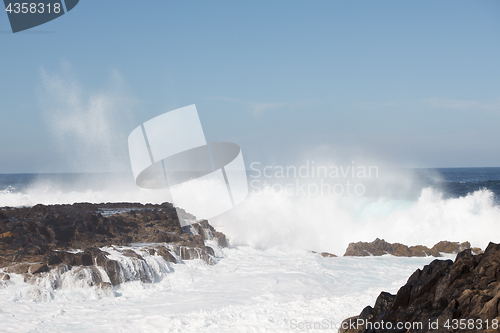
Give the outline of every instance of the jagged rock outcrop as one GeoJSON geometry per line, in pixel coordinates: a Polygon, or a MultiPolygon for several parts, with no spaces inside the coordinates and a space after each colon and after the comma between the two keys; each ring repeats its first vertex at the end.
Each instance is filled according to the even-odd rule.
{"type": "MultiPolygon", "coordinates": [[[[337,257],[337,255],[330,253],[326,252],[323,252],[319,253],[321,256],[326,257],[337,257]]],[[[312,251],[312,253],[317,254],[318,254],[318,252],[312,251]]]]}
{"type": "Polygon", "coordinates": [[[500,323],[500,244],[490,243],[483,254],[474,255],[470,249],[465,250],[459,253],[454,262],[450,260],[436,260],[413,273],[404,286],[400,288],[396,295],[381,293],[373,307],[369,306],[365,308],[359,316],[353,317],[344,321],[344,327],[350,330],[340,328],[339,332],[359,333],[414,332],[498,332],[500,323]],[[398,324],[404,325],[408,326],[398,329],[398,324]]]}
{"type": "MultiPolygon", "coordinates": [[[[125,281],[136,279],[151,283],[152,278],[144,267],[149,265],[140,253],[142,248],[136,250],[119,248],[134,243],[154,243],[146,246],[147,255],[158,256],[171,263],[179,262],[183,260],[202,259],[208,264],[214,264],[215,260],[213,246],[225,247],[228,243],[225,235],[217,231],[205,220],[184,227],[180,225],[176,210],[169,202],[159,205],[145,205],[133,203],[94,204],[82,203],[70,205],[39,205],[29,208],[0,208],[0,270],[0,280],[7,280],[10,273],[24,275],[26,282],[35,282],[44,273],[57,272],[62,273],[73,269],[74,274],[89,274],[93,276],[89,281],[107,288],[104,283],[115,285],[125,281]],[[123,271],[121,264],[100,248],[111,246],[123,256],[129,258],[130,264],[137,266],[133,273],[123,271]],[[100,268],[109,276],[109,282],[101,281],[100,268]],[[211,242],[216,245],[207,246],[206,241],[211,242]],[[80,252],[73,249],[85,249],[80,252]]],[[[193,220],[194,216],[182,212],[180,218],[193,220]]]]}
{"type": "Polygon", "coordinates": [[[440,241],[431,248],[437,251],[445,253],[456,254],[463,251],[467,249],[471,249],[472,253],[475,254],[479,254],[483,251],[479,248],[471,248],[471,244],[467,241],[462,243],[456,242],[444,241],[440,241]]]}
{"type": "Polygon", "coordinates": [[[462,242],[464,243],[444,241],[439,242],[429,249],[428,247],[420,245],[412,246],[408,246],[398,243],[389,243],[382,239],[378,238],[371,243],[365,242],[350,243],[344,255],[345,256],[381,256],[386,254],[390,254],[395,256],[412,257],[423,257],[428,256],[441,257],[441,253],[456,254],[466,249],[471,249],[473,254],[478,254],[483,251],[479,248],[471,248],[470,242],[462,242]]]}
{"type": "Polygon", "coordinates": [[[377,238],[377,239],[370,243],[364,242],[350,243],[344,255],[345,256],[381,256],[386,254],[390,254],[396,256],[411,257],[415,256],[420,257],[430,256],[439,257],[442,255],[436,250],[420,245],[408,247],[408,246],[398,243],[389,243],[382,239],[377,238]]]}

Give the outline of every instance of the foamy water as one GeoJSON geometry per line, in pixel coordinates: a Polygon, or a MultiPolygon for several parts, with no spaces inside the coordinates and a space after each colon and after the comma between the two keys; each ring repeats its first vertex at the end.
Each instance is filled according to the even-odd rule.
{"type": "MultiPolygon", "coordinates": [[[[374,197],[362,196],[339,196],[331,195],[308,197],[304,196],[288,195],[284,193],[250,193],[246,200],[234,209],[210,220],[212,225],[227,235],[233,245],[245,245],[261,249],[267,249],[277,247],[283,249],[299,249],[331,252],[341,256],[350,242],[371,241],[378,237],[390,242],[398,242],[410,245],[425,245],[431,247],[441,240],[458,241],[470,241],[473,246],[485,248],[490,241],[500,242],[500,208],[495,201],[494,193],[487,189],[479,190],[457,198],[445,198],[443,192],[434,188],[428,187],[422,189],[416,200],[399,200],[383,196],[374,197]]],[[[71,204],[77,202],[101,203],[106,202],[121,202],[160,203],[171,200],[168,190],[148,190],[130,186],[107,189],[63,190],[45,182],[38,182],[22,191],[16,191],[8,188],[0,192],[0,206],[31,206],[39,203],[46,204],[71,204]]]]}
{"type": "Polygon", "coordinates": [[[3,332],[61,332],[72,331],[105,332],[288,332],[305,322],[320,322],[339,323],[347,317],[358,314],[366,305],[372,305],[381,291],[396,292],[414,270],[430,262],[435,258],[399,258],[390,256],[362,258],[324,258],[319,255],[304,251],[258,250],[248,247],[237,247],[223,250],[222,257],[217,265],[210,266],[199,260],[187,261],[183,264],[172,264],[157,283],[127,282],[115,288],[112,293],[99,293],[95,287],[69,286],[56,290],[24,283],[21,277],[13,274],[8,286],[0,289],[0,314],[3,332]]]}
{"type": "MultiPolygon", "coordinates": [[[[388,256],[361,258],[324,258],[309,251],[326,251],[342,256],[349,242],[372,241],[377,237],[410,245],[421,244],[431,246],[441,240],[470,241],[473,246],[485,247],[489,241],[499,242],[500,209],[495,202],[494,193],[486,189],[451,198],[437,188],[423,187],[413,196],[402,196],[400,200],[388,195],[368,196],[292,196],[281,193],[251,193],[240,206],[208,222],[227,235],[232,246],[217,253],[220,261],[211,267],[200,260],[186,261],[182,264],[170,264],[145,254],[150,283],[134,279],[111,289],[91,287],[89,272],[65,276],[58,288],[44,282],[33,285],[24,282],[21,276],[12,274],[12,279],[0,288],[0,310],[1,330],[8,332],[58,332],[75,331],[98,332],[108,331],[125,332],[280,332],[301,331],[302,326],[317,323],[334,331],[343,319],[358,314],[366,305],[372,305],[381,291],[396,292],[413,272],[436,258],[400,258],[388,256]]],[[[82,202],[127,202],[160,203],[168,200],[168,191],[144,190],[112,180],[117,186],[76,186],[64,188],[45,181],[38,181],[20,190],[8,188],[0,192],[0,206],[30,206],[38,203],[51,204],[82,202]]],[[[107,249],[115,259],[122,263],[131,277],[140,267],[111,249],[107,249]]],[[[325,328],[307,331],[325,332],[325,328]]]]}
{"type": "Polygon", "coordinates": [[[233,243],[264,249],[278,246],[284,248],[297,248],[331,252],[341,256],[350,242],[371,241],[378,237],[391,242],[398,242],[410,245],[425,245],[431,247],[441,240],[458,241],[470,241],[473,245],[484,249],[490,241],[500,242],[500,209],[495,202],[493,193],[488,190],[481,190],[471,193],[464,197],[444,199],[442,193],[432,188],[424,188],[416,201],[396,200],[385,197],[374,198],[364,197],[344,197],[326,196],[311,198],[281,195],[252,195],[239,207],[230,212],[210,221],[214,226],[228,235],[233,243]]]}

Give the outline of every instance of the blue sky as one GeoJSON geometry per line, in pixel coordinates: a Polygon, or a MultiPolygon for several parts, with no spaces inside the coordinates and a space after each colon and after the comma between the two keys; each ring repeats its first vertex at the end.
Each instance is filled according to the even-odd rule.
{"type": "Polygon", "coordinates": [[[6,13],[0,15],[0,142],[0,173],[129,170],[126,154],[128,133],[141,123],[164,112],[195,103],[208,140],[236,142],[242,147],[247,165],[254,161],[278,164],[300,163],[305,159],[323,159],[339,163],[351,159],[376,161],[402,167],[447,167],[500,166],[500,1],[147,1],[81,1],[70,13],[26,32],[11,34],[6,13]],[[100,143],[106,140],[112,142],[103,150],[100,143]],[[118,163],[102,162],[106,159],[115,159],[118,163]],[[79,123],[84,130],[77,134],[79,123]]]}

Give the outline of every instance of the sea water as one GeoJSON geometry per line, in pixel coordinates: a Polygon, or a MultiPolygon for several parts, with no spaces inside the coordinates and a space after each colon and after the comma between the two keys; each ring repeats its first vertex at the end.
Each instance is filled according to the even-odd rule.
{"type": "MultiPolygon", "coordinates": [[[[158,262],[159,258],[148,258],[156,277],[150,282],[130,281],[105,291],[69,280],[64,288],[27,284],[19,275],[11,274],[11,281],[0,286],[0,331],[25,332],[107,331],[126,332],[243,332],[335,331],[343,319],[358,314],[366,305],[373,305],[380,291],[395,293],[406,281],[412,272],[435,259],[431,257],[417,258],[402,258],[389,256],[356,258],[350,257],[325,258],[310,251],[327,251],[341,256],[349,242],[371,241],[377,237],[410,245],[422,244],[430,247],[440,240],[470,241],[473,246],[485,247],[489,241],[499,242],[500,211],[499,206],[500,168],[471,168],[467,169],[427,169],[411,170],[413,180],[395,182],[411,190],[402,190],[385,181],[368,188],[365,196],[322,196],[310,197],[292,196],[281,193],[251,193],[241,206],[209,222],[228,236],[231,246],[217,252],[218,264],[210,266],[198,259],[177,264],[158,262]]],[[[0,206],[30,206],[38,203],[53,204],[80,202],[163,202],[168,195],[165,191],[149,191],[138,189],[128,174],[77,174],[25,175],[0,175],[0,206]]]]}

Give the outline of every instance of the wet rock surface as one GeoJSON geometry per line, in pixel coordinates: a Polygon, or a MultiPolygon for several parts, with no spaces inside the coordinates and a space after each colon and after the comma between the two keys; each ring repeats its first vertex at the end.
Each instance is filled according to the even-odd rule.
{"type": "Polygon", "coordinates": [[[319,253],[314,251],[310,251],[315,254],[319,254],[323,257],[337,257],[337,255],[327,252],[323,252],[319,253]]]}
{"type": "MultiPolygon", "coordinates": [[[[144,205],[136,203],[118,203],[98,204],[80,203],[71,205],[38,205],[28,208],[13,208],[5,207],[0,209],[0,271],[0,279],[8,281],[8,273],[23,274],[28,282],[36,281],[36,277],[44,273],[58,270],[65,271],[78,268],[91,267],[84,273],[99,275],[99,268],[103,269],[109,277],[110,284],[115,285],[127,280],[118,261],[111,258],[108,253],[100,248],[112,246],[125,257],[131,258],[139,267],[146,261],[138,252],[131,249],[120,249],[120,246],[128,246],[134,243],[153,243],[147,246],[148,254],[161,257],[168,262],[175,263],[183,260],[202,259],[208,264],[215,264],[214,249],[206,245],[206,241],[211,241],[216,246],[227,247],[227,240],[224,234],[218,232],[205,220],[181,228],[179,218],[194,221],[194,216],[183,212],[178,218],[175,208],[169,203],[158,205],[144,205]]],[[[106,284],[96,277],[95,281],[106,288],[106,284]]],[[[138,277],[145,282],[149,277],[138,277]]]]}
{"type": "Polygon", "coordinates": [[[365,308],[359,316],[346,319],[346,328],[351,322],[357,329],[345,330],[338,330],[342,332],[377,332],[381,333],[386,332],[498,332],[500,327],[500,244],[490,243],[483,254],[474,255],[470,249],[466,249],[458,254],[454,262],[450,260],[436,260],[413,273],[404,286],[400,288],[396,295],[381,293],[373,307],[369,306],[365,308]],[[409,325],[405,328],[397,329],[397,323],[422,323],[421,327],[409,325]],[[358,320],[366,324],[358,326],[354,325],[358,320]],[[383,321],[386,327],[377,328],[383,321]],[[388,329],[387,323],[391,323],[392,329],[388,329]]]}
{"type": "Polygon", "coordinates": [[[445,253],[451,253],[456,254],[463,251],[470,248],[473,254],[479,254],[483,251],[479,248],[472,248],[470,243],[468,242],[461,242],[463,243],[455,242],[445,241],[441,241],[434,245],[432,249],[445,253]]]}
{"type": "MultiPolygon", "coordinates": [[[[441,257],[440,252],[454,254],[458,253],[466,249],[472,248],[469,242],[460,243],[456,242],[443,241],[438,243],[431,248],[422,245],[410,246],[398,243],[389,243],[382,239],[378,238],[371,243],[365,242],[350,243],[344,255],[345,256],[381,256],[386,254],[390,254],[395,256],[410,257],[423,257],[428,256],[441,257]]],[[[480,248],[473,248],[472,250],[474,254],[482,253],[480,248]]]]}

